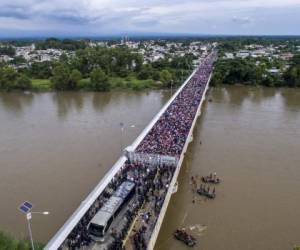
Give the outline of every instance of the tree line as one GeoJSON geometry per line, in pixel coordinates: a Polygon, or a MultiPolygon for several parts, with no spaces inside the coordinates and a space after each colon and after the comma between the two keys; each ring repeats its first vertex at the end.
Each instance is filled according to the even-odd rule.
{"type": "Polygon", "coordinates": [[[32,84],[30,78],[25,74],[17,72],[17,71],[10,67],[2,67],[4,68],[0,68],[0,90],[2,90],[9,91],[14,89],[21,90],[27,90],[31,88],[32,86],[32,84]]]}
{"type": "MultiPolygon", "coordinates": [[[[279,87],[283,86],[292,87],[300,87],[300,55],[295,55],[289,65],[288,69],[281,74],[271,74],[266,70],[271,66],[266,63],[261,62],[260,64],[256,64],[256,60],[248,58],[244,59],[239,58],[231,59],[219,59],[215,64],[214,75],[213,73],[212,83],[213,85],[224,84],[235,84],[258,85],[262,85],[270,87],[279,87]]],[[[279,61],[276,66],[282,67],[279,61]]],[[[275,61],[273,65],[276,65],[276,61],[275,61]]]]}
{"type": "Polygon", "coordinates": [[[11,46],[7,45],[3,46],[0,46],[0,55],[6,55],[12,57],[14,56],[16,52],[15,50],[16,49],[11,46]]]}
{"type": "Polygon", "coordinates": [[[109,79],[114,78],[128,79],[128,81],[136,79],[134,82],[134,89],[140,89],[143,87],[149,87],[149,83],[144,86],[137,86],[138,82],[142,82],[148,80],[155,82],[161,82],[161,86],[168,87],[172,84],[180,84],[190,73],[193,68],[192,63],[195,58],[192,54],[184,57],[176,57],[172,58],[168,56],[155,62],[145,63],[142,55],[125,47],[108,48],[100,47],[88,47],[76,50],[75,55],[69,56],[62,54],[58,60],[39,62],[34,62],[27,68],[21,68],[17,70],[7,66],[0,67],[0,89],[5,90],[19,89],[22,90],[29,89],[33,87],[29,79],[51,79],[51,88],[58,90],[75,90],[82,87],[81,80],[85,80],[84,88],[89,90],[102,91],[110,90],[111,86],[109,79]]]}
{"type": "Polygon", "coordinates": [[[43,41],[39,41],[35,42],[36,49],[40,50],[51,49],[59,49],[73,51],[87,47],[87,42],[83,40],[61,39],[53,38],[49,38],[43,41]]]}

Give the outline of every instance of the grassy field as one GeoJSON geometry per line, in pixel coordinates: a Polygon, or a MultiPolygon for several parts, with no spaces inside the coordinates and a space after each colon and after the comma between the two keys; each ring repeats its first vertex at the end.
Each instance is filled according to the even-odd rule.
{"type": "MultiPolygon", "coordinates": [[[[109,77],[109,83],[111,87],[111,89],[116,89],[118,88],[123,89],[127,89],[140,90],[150,88],[159,88],[162,86],[151,79],[145,80],[140,80],[133,76],[123,78],[119,77],[109,77]]],[[[52,86],[50,79],[31,79],[32,83],[32,86],[33,90],[42,91],[50,91],[53,89],[52,86]]],[[[79,81],[78,88],[80,90],[90,90],[90,80],[89,78],[85,78],[79,81]]]]}
{"type": "Polygon", "coordinates": [[[51,90],[51,84],[50,79],[31,79],[32,83],[32,88],[35,90],[47,91],[51,90]]]}
{"type": "Polygon", "coordinates": [[[111,77],[109,78],[109,82],[111,86],[112,89],[117,88],[129,89],[138,90],[156,87],[158,87],[158,85],[152,79],[144,80],[140,80],[135,77],[134,78],[133,76],[124,78],[118,77],[111,77]]]}

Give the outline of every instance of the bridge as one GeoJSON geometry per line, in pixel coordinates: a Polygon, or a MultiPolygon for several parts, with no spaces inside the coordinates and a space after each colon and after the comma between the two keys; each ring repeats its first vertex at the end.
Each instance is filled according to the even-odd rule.
{"type": "Polygon", "coordinates": [[[177,191],[177,179],[189,144],[193,138],[193,132],[197,119],[201,113],[201,109],[209,84],[213,68],[213,63],[218,53],[214,51],[201,60],[200,64],[136,139],[130,146],[125,149],[123,154],[102,179],[48,243],[45,247],[46,250],[65,249],[97,249],[101,250],[120,249],[132,250],[139,249],[153,250],[172,194],[177,191]],[[134,183],[135,189],[133,197],[129,199],[113,220],[103,242],[91,241],[87,228],[90,221],[99,211],[109,207],[116,196],[120,199],[120,188],[126,181],[134,183]]]}

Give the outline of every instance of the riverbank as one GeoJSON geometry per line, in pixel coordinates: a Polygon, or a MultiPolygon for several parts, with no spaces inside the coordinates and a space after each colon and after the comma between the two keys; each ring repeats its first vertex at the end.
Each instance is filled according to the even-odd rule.
{"type": "MultiPolygon", "coordinates": [[[[110,87],[109,89],[130,89],[134,90],[153,89],[157,89],[162,88],[162,84],[160,82],[152,80],[153,79],[141,80],[138,79],[134,76],[124,78],[120,77],[109,77],[108,80],[110,87]]],[[[31,79],[32,86],[31,86],[30,90],[39,91],[53,91],[55,90],[53,85],[50,79],[31,79]]],[[[84,78],[79,81],[76,90],[85,90],[89,91],[92,90],[90,78],[84,78]]]]}
{"type": "MultiPolygon", "coordinates": [[[[147,89],[162,89],[163,85],[161,82],[150,79],[144,80],[140,80],[135,77],[129,77],[125,78],[117,77],[109,77],[108,81],[110,86],[109,90],[133,90],[137,91],[147,89]]],[[[54,87],[50,79],[31,79],[31,88],[27,89],[30,91],[42,92],[57,91],[54,87]]],[[[228,86],[249,86],[258,88],[267,87],[272,89],[289,88],[293,88],[298,89],[298,87],[276,86],[266,86],[262,84],[256,84],[234,83],[224,83],[220,84],[211,84],[215,87],[228,86]]],[[[90,78],[84,78],[79,81],[75,91],[94,91],[91,85],[90,78]]],[[[13,90],[12,91],[19,91],[19,89],[13,90]]],[[[7,91],[1,90],[5,92],[7,91]]]]}
{"type": "MultiPolygon", "coordinates": [[[[31,245],[30,241],[23,239],[25,240],[19,240],[4,232],[0,231],[0,249],[5,249],[9,250],[12,249],[25,250],[29,250],[31,249],[31,245]]],[[[44,245],[38,242],[35,242],[34,245],[35,249],[38,250],[42,250],[44,245]]]]}

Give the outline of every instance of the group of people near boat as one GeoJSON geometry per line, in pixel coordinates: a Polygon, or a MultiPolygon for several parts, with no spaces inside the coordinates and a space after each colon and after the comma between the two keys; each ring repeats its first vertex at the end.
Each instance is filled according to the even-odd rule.
{"type": "MultiPolygon", "coordinates": [[[[219,184],[221,181],[219,177],[218,178],[216,173],[210,173],[210,175],[206,176],[202,176],[201,179],[202,182],[198,189],[198,184],[197,182],[199,178],[199,176],[198,175],[194,176],[191,177],[191,182],[192,190],[194,193],[196,192],[200,195],[205,197],[209,199],[215,199],[216,195],[216,190],[214,183],[215,184],[219,184]],[[214,185],[213,188],[209,185],[214,185]]],[[[196,244],[196,240],[192,235],[188,234],[185,230],[181,229],[177,229],[174,234],[175,238],[181,241],[186,244],[186,245],[191,247],[195,245],[196,244]],[[193,239],[194,240],[189,240],[189,239],[193,239]]],[[[195,203],[195,200],[193,200],[193,203],[195,203]]]]}
{"type": "MultiPolygon", "coordinates": [[[[202,196],[206,197],[210,199],[214,199],[216,196],[216,191],[215,187],[211,188],[210,185],[214,184],[218,184],[222,181],[221,180],[217,175],[216,173],[211,173],[207,176],[202,176],[201,179],[198,175],[194,176],[191,177],[191,181],[192,191],[195,193],[197,193],[202,196]],[[200,179],[200,185],[198,184],[199,182],[199,177],[200,179]]],[[[195,203],[195,200],[193,200],[193,203],[195,203]]]]}
{"type": "Polygon", "coordinates": [[[203,185],[201,184],[199,189],[197,191],[198,194],[206,197],[210,199],[214,199],[216,196],[216,192],[215,187],[214,187],[211,192],[210,187],[210,186],[203,185]]]}
{"type": "MultiPolygon", "coordinates": [[[[123,241],[127,236],[128,231],[133,220],[138,214],[139,209],[147,202],[148,211],[146,213],[151,219],[144,219],[142,227],[136,228],[131,239],[135,250],[142,249],[149,239],[149,236],[153,230],[177,166],[151,166],[151,164],[140,162],[131,162],[128,160],[107,186],[104,190],[74,228],[61,246],[74,250],[89,246],[92,242],[87,229],[88,224],[98,211],[113,194],[123,181],[129,180],[134,182],[136,191],[124,218],[126,221],[123,228],[115,228],[112,236],[113,240],[107,247],[107,250],[117,249],[122,249],[123,245],[123,241]],[[136,240],[146,243],[137,244],[136,240]]],[[[171,156],[179,158],[181,154],[194,119],[200,102],[210,75],[216,54],[214,52],[205,58],[192,77],[162,115],[150,131],[138,146],[135,152],[147,154],[155,154],[171,156]]]]}
{"type": "Polygon", "coordinates": [[[211,172],[209,176],[202,176],[202,178],[201,178],[204,183],[206,183],[219,184],[220,182],[220,178],[217,177],[216,173],[212,174],[211,172]]]}

